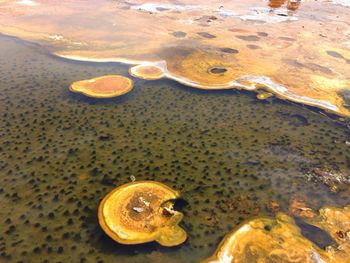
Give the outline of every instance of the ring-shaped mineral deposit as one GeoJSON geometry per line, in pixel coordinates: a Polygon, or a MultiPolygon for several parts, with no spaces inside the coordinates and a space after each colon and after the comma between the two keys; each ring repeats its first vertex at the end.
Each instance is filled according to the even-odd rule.
{"type": "Polygon", "coordinates": [[[157,66],[153,65],[146,65],[140,64],[142,65],[138,65],[131,67],[130,67],[129,71],[130,75],[131,75],[137,78],[148,80],[155,80],[163,78],[165,76],[164,71],[163,69],[157,66]]]}
{"type": "Polygon", "coordinates": [[[104,198],[100,204],[98,214],[99,222],[103,230],[113,239],[119,243],[124,244],[137,244],[155,241],[164,246],[175,246],[181,244],[186,240],[187,236],[186,232],[177,224],[183,219],[183,214],[173,210],[174,200],[181,196],[178,192],[161,183],[153,181],[136,181],[119,186],[112,191],[104,198]]]}
{"type": "Polygon", "coordinates": [[[95,98],[110,98],[120,96],[127,93],[132,90],[133,86],[133,81],[126,77],[119,75],[108,75],[104,76],[91,79],[78,81],[71,84],[70,89],[73,92],[81,93],[87,96],[95,98]]]}

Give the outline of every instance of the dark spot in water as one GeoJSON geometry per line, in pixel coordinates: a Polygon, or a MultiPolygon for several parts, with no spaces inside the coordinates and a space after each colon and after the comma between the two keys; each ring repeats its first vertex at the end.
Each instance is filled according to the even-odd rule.
{"type": "Polygon", "coordinates": [[[235,54],[239,53],[239,51],[235,49],[231,48],[222,48],[219,50],[226,53],[235,54]]]}
{"type": "Polygon", "coordinates": [[[173,36],[178,38],[182,38],[186,37],[187,33],[181,31],[177,31],[172,33],[173,36]]]}
{"type": "Polygon", "coordinates": [[[300,126],[305,126],[309,125],[308,119],[303,116],[299,114],[293,114],[291,115],[290,116],[290,123],[291,125],[300,126]]]}
{"type": "Polygon", "coordinates": [[[57,250],[58,253],[60,254],[64,252],[64,248],[60,246],[57,250]]]}
{"type": "Polygon", "coordinates": [[[228,29],[228,31],[235,32],[241,32],[242,30],[243,29],[235,28],[230,28],[232,29],[228,29]]]}
{"type": "Polygon", "coordinates": [[[287,41],[295,41],[295,39],[294,38],[286,37],[279,37],[279,39],[287,41]]]}
{"type": "Polygon", "coordinates": [[[339,95],[342,97],[345,104],[345,106],[350,107],[350,86],[349,89],[344,89],[340,91],[339,90],[339,95]]]}
{"type": "Polygon", "coordinates": [[[156,10],[161,12],[166,11],[170,10],[168,9],[170,8],[158,7],[157,6],[156,10]]]}
{"type": "Polygon", "coordinates": [[[99,136],[99,140],[104,141],[108,141],[113,139],[113,135],[109,134],[103,134],[99,136]]]}
{"type": "Polygon", "coordinates": [[[237,35],[239,36],[235,36],[238,38],[245,41],[259,41],[260,38],[258,36],[252,35],[246,35],[248,36],[241,35],[237,35]]]}
{"type": "Polygon", "coordinates": [[[300,227],[302,235],[314,243],[318,246],[323,249],[328,246],[333,245],[336,243],[334,241],[328,233],[321,229],[315,226],[306,223],[306,222],[299,218],[295,218],[295,222],[298,227],[300,227]]]}
{"type": "Polygon", "coordinates": [[[41,251],[40,247],[35,247],[33,250],[33,252],[37,254],[41,252],[41,251]]]}
{"type": "Polygon", "coordinates": [[[176,47],[166,47],[160,50],[159,54],[162,56],[166,57],[173,56],[186,57],[195,52],[195,50],[194,48],[190,48],[186,47],[174,46],[176,47]]]}
{"type": "Polygon", "coordinates": [[[258,36],[267,37],[268,35],[268,33],[264,32],[257,32],[258,36]]]}
{"type": "Polygon", "coordinates": [[[309,63],[305,64],[305,67],[312,70],[312,71],[316,71],[321,72],[327,74],[331,74],[333,73],[329,68],[325,67],[322,66],[314,63],[309,63]]]}
{"type": "Polygon", "coordinates": [[[271,226],[269,225],[265,225],[264,228],[266,231],[270,231],[271,230],[271,226]]]}
{"type": "Polygon", "coordinates": [[[213,20],[217,20],[217,17],[213,16],[211,16],[207,19],[213,20]]]}
{"type": "Polygon", "coordinates": [[[281,157],[286,157],[293,158],[293,161],[298,162],[300,162],[303,158],[303,153],[289,145],[288,146],[288,142],[286,142],[280,141],[282,142],[269,143],[268,145],[267,152],[270,154],[281,157]]]}
{"type": "Polygon", "coordinates": [[[213,67],[208,70],[208,71],[213,74],[221,74],[226,72],[227,70],[226,68],[220,67],[213,67]]]}
{"type": "Polygon", "coordinates": [[[176,211],[181,211],[190,204],[185,200],[186,199],[180,198],[175,200],[174,199],[173,208],[176,211]]]}
{"type": "Polygon", "coordinates": [[[284,13],[279,13],[276,15],[280,16],[287,17],[288,15],[284,13]]]}
{"type": "Polygon", "coordinates": [[[202,37],[209,39],[217,38],[216,37],[216,36],[206,32],[198,32],[197,34],[202,37]]]}
{"type": "Polygon", "coordinates": [[[54,219],[55,218],[54,213],[50,212],[48,215],[49,220],[50,219],[54,219]]]}
{"type": "Polygon", "coordinates": [[[213,16],[204,16],[199,19],[197,20],[203,20],[207,22],[208,23],[212,22],[213,21],[219,19],[217,17],[213,16]]]}
{"type": "Polygon", "coordinates": [[[297,61],[298,60],[288,59],[284,59],[283,61],[288,64],[299,68],[303,68],[305,66],[304,64],[297,61]]]}
{"type": "Polygon", "coordinates": [[[309,124],[309,122],[307,118],[300,114],[294,114],[280,113],[280,118],[286,121],[288,121],[289,125],[291,125],[297,127],[304,126],[308,126],[309,124]]]}
{"type": "Polygon", "coordinates": [[[343,55],[342,55],[339,53],[335,51],[326,51],[327,54],[333,57],[338,58],[344,59],[343,55]]]}
{"type": "Polygon", "coordinates": [[[248,47],[247,48],[255,50],[256,49],[260,49],[260,47],[256,45],[250,44],[246,46],[248,47]]]}

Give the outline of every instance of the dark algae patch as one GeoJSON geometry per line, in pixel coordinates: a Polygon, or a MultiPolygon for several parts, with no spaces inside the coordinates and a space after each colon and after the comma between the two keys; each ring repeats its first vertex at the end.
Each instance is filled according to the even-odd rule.
{"type": "Polygon", "coordinates": [[[237,35],[239,36],[235,36],[238,38],[245,41],[259,41],[260,38],[258,36],[252,35],[245,35],[247,36],[241,35],[237,35]]]}
{"type": "Polygon", "coordinates": [[[207,32],[198,32],[197,34],[202,37],[204,38],[211,39],[216,38],[216,36],[207,32]]]}
{"type": "Polygon", "coordinates": [[[222,67],[212,67],[208,69],[210,73],[215,74],[221,74],[226,72],[228,70],[222,67]]]}
{"type": "Polygon", "coordinates": [[[186,37],[187,34],[185,32],[179,31],[174,32],[172,34],[173,36],[178,38],[182,38],[186,37]]]}
{"type": "Polygon", "coordinates": [[[240,52],[236,49],[230,48],[222,48],[219,50],[225,53],[234,54],[236,54],[240,52]]]}
{"type": "MultiPolygon", "coordinates": [[[[329,168],[348,179],[350,163],[349,130],[332,119],[317,112],[273,98],[268,102],[257,100],[253,93],[230,90],[224,91],[200,91],[186,87],[169,80],[146,81],[134,79],[134,91],[118,98],[100,100],[69,92],[69,85],[75,81],[114,74],[130,77],[126,66],[110,63],[105,64],[76,62],[55,58],[44,53],[38,48],[7,38],[0,38],[0,45],[0,175],[0,262],[142,262],[198,262],[213,254],[223,236],[234,229],[242,222],[257,216],[273,216],[270,206],[272,199],[279,204],[279,210],[287,213],[291,198],[303,198],[309,207],[316,210],[324,205],[343,206],[349,204],[350,196],[346,183],[335,192],[319,180],[309,180],[306,171],[329,168]],[[118,186],[131,181],[134,176],[138,180],[156,180],[180,192],[183,200],[179,209],[185,216],[179,225],[188,233],[188,240],[182,245],[172,248],[161,247],[155,243],[131,246],[117,244],[105,234],[99,226],[97,218],[98,205],[104,196],[118,186]]],[[[311,234],[315,229],[305,228],[311,234]]]]}

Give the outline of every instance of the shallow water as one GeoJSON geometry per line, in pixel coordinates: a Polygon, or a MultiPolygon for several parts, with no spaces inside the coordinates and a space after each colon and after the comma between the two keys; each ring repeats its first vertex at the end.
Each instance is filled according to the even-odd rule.
{"type": "Polygon", "coordinates": [[[350,153],[348,143],[350,131],[336,120],[319,113],[314,109],[301,107],[276,99],[259,102],[252,93],[235,91],[201,91],[189,88],[169,80],[147,81],[134,79],[136,88],[130,93],[117,99],[97,100],[69,92],[68,87],[74,81],[112,73],[127,75],[127,69],[124,65],[75,62],[53,57],[37,46],[9,38],[0,37],[0,110],[1,114],[0,139],[0,242],[1,260],[13,262],[146,262],[197,262],[211,255],[224,235],[246,219],[262,215],[273,215],[269,206],[271,200],[277,201],[285,213],[292,198],[303,199],[309,207],[316,209],[324,205],[344,206],[350,202],[349,187],[344,183],[336,193],[312,174],[313,169],[329,169],[349,179],[350,153]],[[175,248],[165,248],[153,243],[134,246],[119,245],[106,236],[98,225],[97,210],[100,200],[114,187],[130,181],[131,174],[138,180],[149,179],[164,183],[181,192],[184,200],[178,204],[185,216],[181,225],[189,235],[187,242],[175,248]]]}

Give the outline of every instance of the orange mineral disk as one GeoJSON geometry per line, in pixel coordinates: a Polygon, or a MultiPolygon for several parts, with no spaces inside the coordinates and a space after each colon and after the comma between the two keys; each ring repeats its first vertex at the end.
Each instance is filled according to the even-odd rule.
{"type": "Polygon", "coordinates": [[[70,86],[70,90],[74,92],[81,93],[87,96],[97,98],[110,98],[122,95],[132,90],[133,86],[132,80],[126,77],[118,75],[109,75],[95,78],[87,80],[83,80],[75,82],[70,86]]]}
{"type": "Polygon", "coordinates": [[[183,219],[183,214],[173,210],[173,201],[179,197],[179,193],[165,185],[154,181],[138,181],[136,182],[128,183],[118,187],[111,192],[104,198],[100,204],[98,214],[99,222],[104,231],[113,239],[119,243],[126,244],[137,244],[155,241],[164,246],[175,246],[181,244],[186,240],[187,236],[186,232],[177,224],[183,219]]]}
{"type": "Polygon", "coordinates": [[[161,68],[157,66],[151,65],[141,65],[134,66],[129,69],[130,76],[131,75],[135,77],[147,80],[155,80],[160,79],[164,77],[164,70],[161,68]]]}

